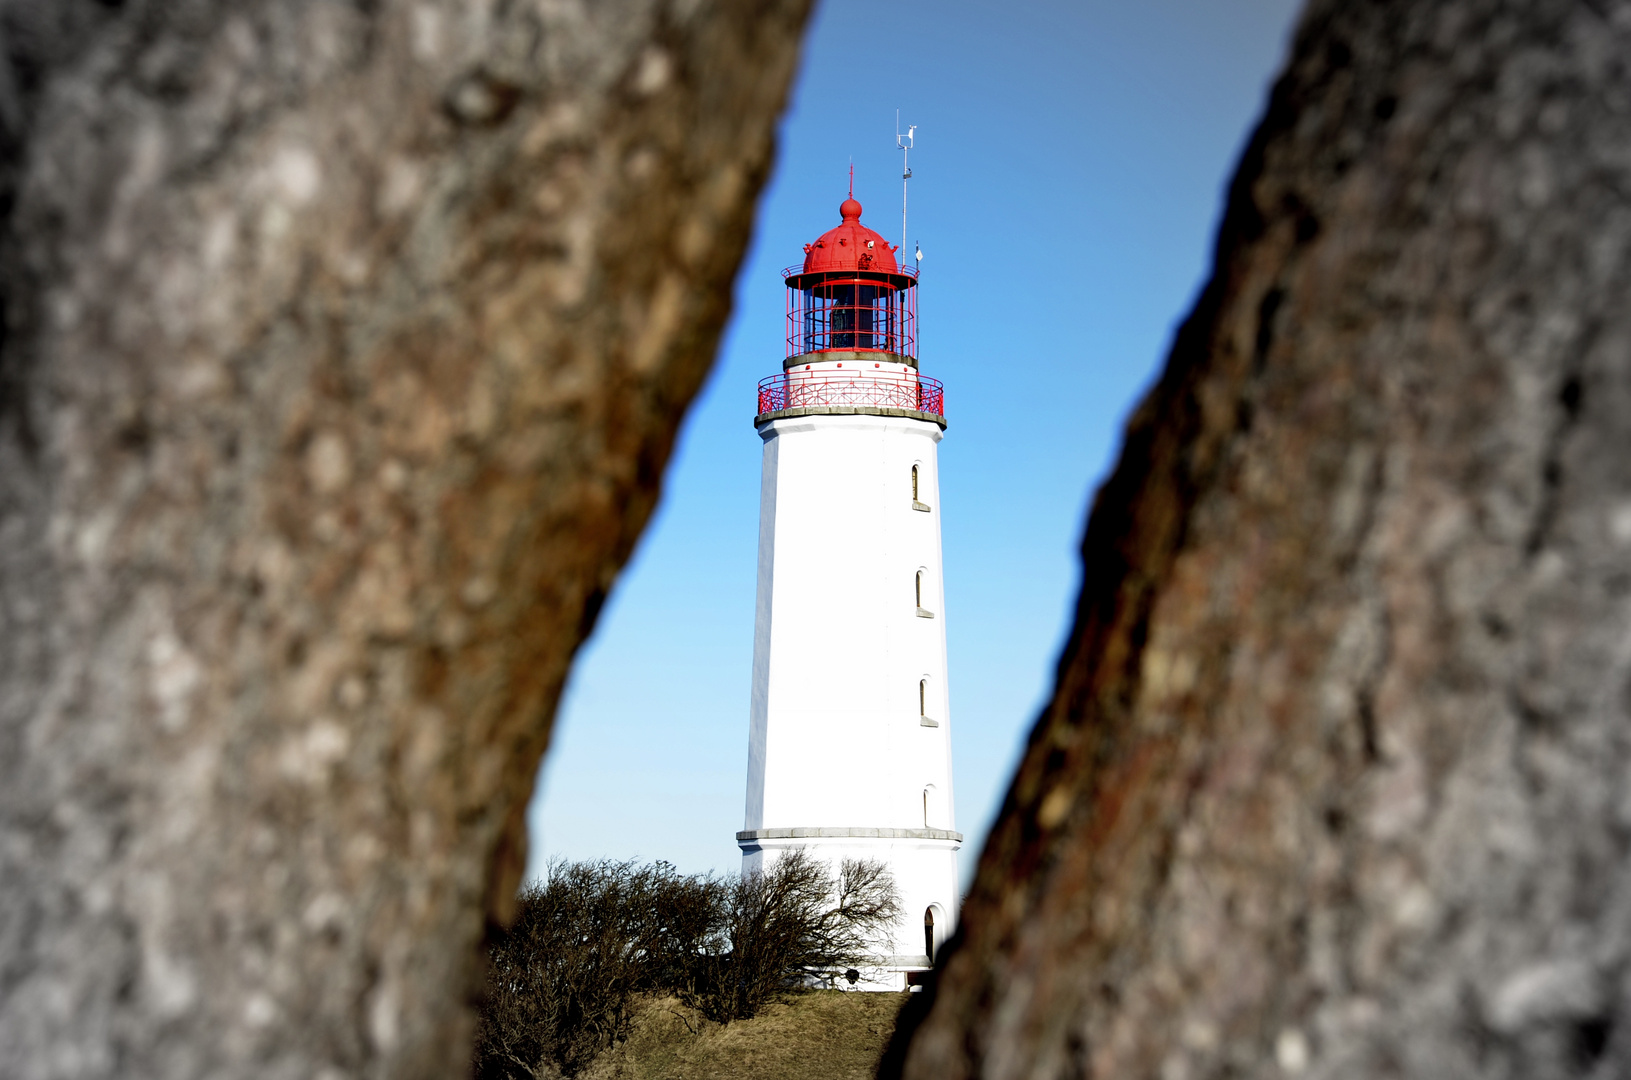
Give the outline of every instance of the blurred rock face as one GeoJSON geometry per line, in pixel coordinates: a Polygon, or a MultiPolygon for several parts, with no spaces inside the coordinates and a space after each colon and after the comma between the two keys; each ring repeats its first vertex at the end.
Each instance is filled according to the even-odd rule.
{"type": "Polygon", "coordinates": [[[1320,1],[1305,13],[1287,70],[1233,185],[1212,282],[1179,335],[1164,375],[1131,421],[1121,464],[1097,497],[1084,541],[1085,586],[1053,701],[1040,718],[966,905],[962,939],[906,1052],[906,1077],[1617,1077],[1631,1072],[1631,804],[1624,781],[1631,763],[1631,305],[1631,4],[1473,0],[1355,5],[1320,1]]]}
{"type": "Polygon", "coordinates": [[[610,0],[594,3],[325,2],[34,3],[0,2],[4,337],[0,375],[0,1071],[9,1077],[446,1076],[463,1072],[484,917],[502,919],[524,863],[523,812],[568,662],[652,507],[678,419],[710,364],[795,59],[805,0],[610,0]]]}

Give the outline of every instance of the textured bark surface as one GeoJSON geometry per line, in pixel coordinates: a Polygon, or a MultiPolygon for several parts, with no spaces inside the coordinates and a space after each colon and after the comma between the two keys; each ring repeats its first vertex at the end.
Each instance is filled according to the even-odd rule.
{"type": "Polygon", "coordinates": [[[1084,541],[1085,586],[1053,701],[1039,720],[966,904],[962,936],[907,1050],[908,1078],[1511,1077],[1628,1076],[1631,1063],[1631,303],[1631,5],[1553,1],[1319,2],[1304,14],[1289,64],[1232,187],[1212,282],[1178,336],[1164,375],[1131,420],[1121,461],[1095,502],[1084,541]]]}
{"type": "Polygon", "coordinates": [[[452,1076],[464,1071],[484,916],[503,918],[524,863],[523,812],[568,662],[653,505],[678,421],[712,359],[796,55],[806,0],[512,0],[52,3],[0,3],[4,338],[0,369],[0,1070],[5,1077],[452,1076]]]}

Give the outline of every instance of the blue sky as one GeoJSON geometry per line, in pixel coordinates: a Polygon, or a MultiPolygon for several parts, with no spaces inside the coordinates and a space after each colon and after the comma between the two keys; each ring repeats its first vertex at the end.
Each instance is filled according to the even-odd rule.
{"type": "Polygon", "coordinates": [[[530,814],[532,874],[550,857],[668,859],[684,871],[736,870],[743,817],[761,444],[751,425],[756,381],[779,370],[784,355],[781,268],[802,259],[802,246],[836,223],[852,160],[865,223],[892,238],[900,233],[900,155],[894,148],[895,110],[917,127],[908,236],[924,249],[919,346],[921,370],[945,382],[949,428],[939,454],[957,826],[965,833],[964,885],[1030,725],[1047,695],[1079,582],[1077,547],[1089,496],[1114,461],[1124,418],[1151,379],[1206,274],[1226,182],[1285,53],[1295,11],[1289,0],[1152,0],[998,3],[827,0],[816,12],[748,255],[735,286],[735,308],[715,370],[684,424],[657,512],[574,667],[530,814]]]}

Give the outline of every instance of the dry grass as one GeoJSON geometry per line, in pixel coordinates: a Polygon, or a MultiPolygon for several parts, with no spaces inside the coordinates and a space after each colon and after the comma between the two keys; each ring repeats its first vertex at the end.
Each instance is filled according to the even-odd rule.
{"type": "Polygon", "coordinates": [[[825,1080],[871,1080],[906,994],[814,991],[768,1006],[754,1019],[723,1025],[708,1023],[672,999],[650,1000],[643,1005],[629,1040],[602,1055],[584,1075],[584,1080],[800,1080],[817,1074],[825,1080]]]}

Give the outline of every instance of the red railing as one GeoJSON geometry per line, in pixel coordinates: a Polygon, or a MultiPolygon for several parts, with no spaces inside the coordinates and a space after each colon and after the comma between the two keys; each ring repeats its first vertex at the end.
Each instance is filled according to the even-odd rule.
{"type": "Polygon", "coordinates": [[[827,351],[879,351],[916,357],[917,353],[917,267],[905,267],[889,272],[800,272],[797,266],[783,272],[788,279],[787,300],[787,357],[827,351]]]}
{"type": "Polygon", "coordinates": [[[866,408],[892,408],[927,413],[944,418],[944,388],[938,380],[918,375],[854,375],[830,370],[796,371],[768,377],[758,384],[758,415],[796,408],[839,406],[866,408]]]}
{"type": "MultiPolygon", "coordinates": [[[[894,272],[916,280],[921,270],[916,265],[900,262],[894,272]]],[[[784,279],[803,274],[804,270],[803,264],[799,263],[787,267],[782,270],[782,275],[784,279]]]]}

